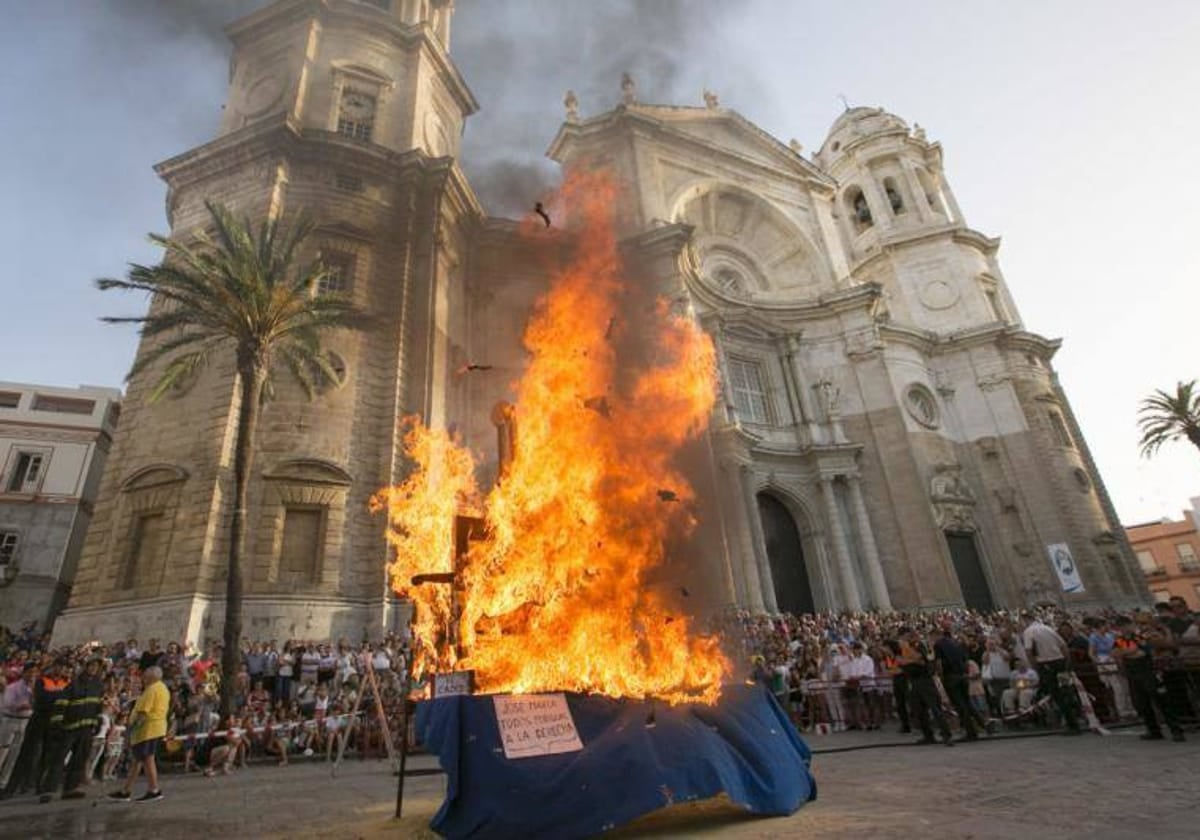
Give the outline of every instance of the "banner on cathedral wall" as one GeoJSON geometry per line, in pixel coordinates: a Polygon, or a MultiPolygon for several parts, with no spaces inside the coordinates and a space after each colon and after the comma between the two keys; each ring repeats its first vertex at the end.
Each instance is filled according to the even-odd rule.
{"type": "Polygon", "coordinates": [[[1046,545],[1050,561],[1059,579],[1063,592],[1068,593],[1080,593],[1085,591],[1079,572],[1068,545],[1064,543],[1046,545]]]}

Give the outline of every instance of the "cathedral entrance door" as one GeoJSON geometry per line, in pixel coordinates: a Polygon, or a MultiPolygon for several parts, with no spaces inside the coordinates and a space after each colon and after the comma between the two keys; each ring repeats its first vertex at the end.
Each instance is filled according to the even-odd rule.
{"type": "Polygon", "coordinates": [[[812,590],[808,576],[799,532],[792,516],[784,504],[770,494],[759,493],[757,500],[777,605],[780,611],[794,613],[812,613],[815,608],[812,590]]]}
{"type": "Polygon", "coordinates": [[[977,549],[974,535],[969,533],[955,533],[947,531],[945,535],[966,607],[981,611],[989,611],[993,609],[993,600],[977,549]]]}

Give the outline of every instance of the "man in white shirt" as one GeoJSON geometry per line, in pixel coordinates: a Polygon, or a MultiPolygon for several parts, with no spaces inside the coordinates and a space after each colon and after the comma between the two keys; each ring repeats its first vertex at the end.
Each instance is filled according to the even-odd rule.
{"type": "Polygon", "coordinates": [[[1023,712],[1032,706],[1039,682],[1037,672],[1028,666],[1024,666],[1018,670],[1011,673],[1010,686],[1002,694],[1002,707],[1005,714],[1010,715],[1019,711],[1023,712]]]}
{"type": "Polygon", "coordinates": [[[26,664],[22,672],[5,687],[0,705],[0,790],[5,787],[20,751],[25,731],[33,712],[33,686],[38,675],[36,664],[32,662],[26,664]]]}
{"type": "Polygon", "coordinates": [[[852,646],[852,654],[842,666],[843,679],[847,682],[846,690],[852,728],[869,729],[875,728],[871,708],[867,701],[866,693],[873,690],[873,682],[876,670],[875,661],[865,651],[862,642],[855,642],[852,646]]]}
{"type": "Polygon", "coordinates": [[[1022,641],[1031,665],[1037,669],[1041,690],[1052,697],[1066,727],[1065,734],[1072,735],[1082,734],[1078,719],[1078,699],[1074,685],[1074,679],[1069,666],[1069,650],[1066,642],[1059,634],[1036,618],[1032,613],[1024,612],[1021,617],[1023,626],[1022,641]]]}

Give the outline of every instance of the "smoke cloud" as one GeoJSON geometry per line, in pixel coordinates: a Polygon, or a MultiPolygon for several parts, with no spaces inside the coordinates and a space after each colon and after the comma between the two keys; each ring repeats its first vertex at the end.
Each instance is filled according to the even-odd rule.
{"type": "MultiPolygon", "coordinates": [[[[734,14],[745,15],[753,0],[738,5],[716,0],[502,0],[458,0],[452,31],[451,53],[482,107],[468,122],[461,162],[488,212],[498,215],[522,214],[557,179],[557,168],[543,154],[564,116],[563,97],[567,88],[576,91],[583,117],[604,112],[619,102],[621,74],[632,73],[642,102],[700,104],[704,87],[715,87],[723,94],[750,93],[756,88],[743,66],[725,58],[730,52],[721,39],[734,14]]],[[[102,0],[90,5],[104,34],[108,61],[114,63],[140,56],[138,72],[152,76],[165,72],[188,72],[192,88],[207,93],[223,83],[228,46],[222,29],[231,22],[266,5],[265,0],[102,0]],[[171,65],[186,56],[186,68],[171,65]]],[[[165,152],[171,155],[211,138],[221,101],[180,102],[181,147],[165,152]]]]}

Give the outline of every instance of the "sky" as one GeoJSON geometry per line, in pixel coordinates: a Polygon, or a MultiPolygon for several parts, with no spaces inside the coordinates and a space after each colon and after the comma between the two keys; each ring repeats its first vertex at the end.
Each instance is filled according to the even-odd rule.
{"type": "MultiPolygon", "coordinates": [[[[621,72],[632,72],[642,101],[699,105],[704,88],[784,142],[796,137],[810,153],[818,147],[843,104],[880,106],[924,127],[944,148],[946,174],[970,227],[1002,240],[1000,262],[1027,329],[1065,341],[1054,363],[1124,523],[1175,516],[1200,489],[1200,453],[1184,444],[1169,445],[1150,461],[1138,456],[1136,414],[1142,397],[1200,375],[1200,330],[1195,328],[1200,272],[1200,182],[1192,151],[1200,124],[1200,2],[1167,0],[1144,4],[1103,0],[980,2],[973,0],[818,2],[799,0],[458,0],[451,53],[483,107],[468,123],[462,163],[491,213],[511,211],[505,199],[553,179],[555,169],[542,157],[562,118],[564,90],[575,89],[585,118],[617,104],[621,72]]],[[[128,262],[153,262],[158,256],[144,235],[165,230],[164,190],[151,165],[213,138],[225,93],[228,53],[220,25],[262,4],[261,0],[1,0],[0,50],[9,63],[0,95],[7,130],[0,133],[0,295],[7,351],[0,359],[0,379],[56,385],[121,385],[136,346],[132,330],[100,324],[97,316],[135,311],[138,302],[93,290],[91,279],[122,274],[128,262]]]]}

